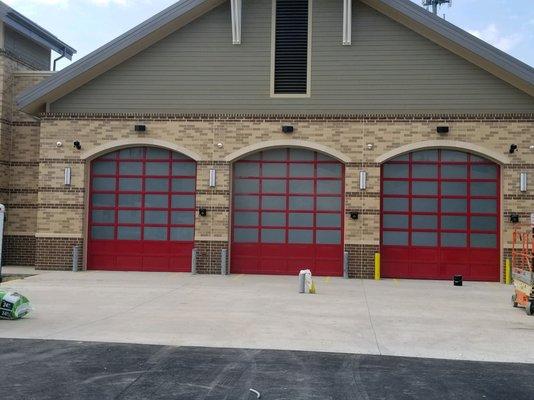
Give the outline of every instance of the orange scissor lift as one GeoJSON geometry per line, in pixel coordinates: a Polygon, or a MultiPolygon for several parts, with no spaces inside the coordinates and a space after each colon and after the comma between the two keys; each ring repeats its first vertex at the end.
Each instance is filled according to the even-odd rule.
{"type": "Polygon", "coordinates": [[[517,225],[514,230],[513,234],[512,259],[512,275],[515,289],[515,293],[512,297],[512,303],[514,307],[520,306],[525,308],[527,315],[534,315],[534,270],[533,266],[534,262],[534,225],[517,225]]]}

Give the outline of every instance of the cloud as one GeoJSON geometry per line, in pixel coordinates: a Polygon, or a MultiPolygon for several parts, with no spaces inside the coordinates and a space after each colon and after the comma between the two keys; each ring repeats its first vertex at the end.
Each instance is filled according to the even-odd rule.
{"type": "MultiPolygon", "coordinates": [[[[71,0],[3,0],[4,2],[13,7],[22,6],[28,7],[29,6],[53,6],[66,7],[71,4],[71,0]]],[[[136,1],[134,0],[83,0],[84,2],[98,6],[110,6],[114,5],[125,6],[130,5],[136,1]]]]}
{"type": "Polygon", "coordinates": [[[524,40],[523,34],[515,33],[508,35],[502,33],[496,25],[493,23],[488,25],[482,30],[468,30],[468,32],[477,37],[489,43],[503,51],[508,52],[514,48],[524,40]]]}

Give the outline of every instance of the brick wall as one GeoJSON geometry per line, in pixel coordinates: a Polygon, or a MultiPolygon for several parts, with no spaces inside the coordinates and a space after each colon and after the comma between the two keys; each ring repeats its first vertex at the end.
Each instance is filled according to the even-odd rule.
{"type": "MultiPolygon", "coordinates": [[[[406,144],[430,140],[450,140],[475,144],[509,158],[511,162],[503,166],[503,247],[510,248],[511,226],[507,219],[511,212],[518,212],[524,220],[534,211],[534,185],[530,185],[528,193],[520,193],[518,187],[519,171],[525,171],[534,177],[534,151],[529,149],[534,128],[534,115],[434,116],[360,116],[303,117],[295,116],[261,117],[257,116],[234,116],[66,115],[44,114],[39,131],[39,154],[37,164],[33,156],[18,161],[20,172],[16,181],[21,192],[10,191],[13,200],[11,206],[15,230],[31,229],[30,219],[34,218],[38,242],[46,243],[46,247],[54,246],[65,247],[57,237],[85,237],[84,226],[87,163],[81,155],[94,149],[121,140],[157,140],[180,146],[199,155],[197,186],[197,208],[207,208],[208,217],[197,216],[195,238],[199,251],[199,273],[220,273],[220,248],[228,248],[230,211],[230,177],[231,163],[225,159],[228,155],[245,147],[268,141],[289,139],[281,131],[282,124],[292,123],[296,129],[290,139],[326,146],[345,155],[351,161],[346,163],[345,234],[345,246],[351,255],[351,277],[372,277],[374,253],[379,250],[380,204],[380,165],[375,161],[378,156],[406,144]],[[368,185],[366,191],[360,191],[358,182],[360,169],[368,172],[368,185]],[[70,188],[63,187],[64,167],[72,167],[72,184],[70,188]],[[450,125],[451,131],[447,137],[441,138],[435,133],[436,125],[450,125]],[[217,169],[217,188],[208,188],[208,178],[211,167],[217,169]],[[140,122],[147,125],[147,132],[141,135],[134,132],[133,126],[140,122]],[[508,150],[511,143],[518,144],[520,151],[510,155],[508,150]],[[77,151],[71,145],[74,140],[80,140],[83,150],[77,151]],[[359,219],[353,221],[350,217],[351,210],[359,212],[359,219]],[[25,164],[30,168],[37,165],[38,173],[25,171],[25,164]],[[56,141],[62,141],[64,146],[57,148],[56,141]],[[55,238],[45,241],[45,237],[55,238]]],[[[43,257],[35,256],[40,268],[70,268],[70,249],[67,254],[42,263],[43,257]]],[[[23,135],[34,135],[36,127],[28,127],[23,135]]],[[[32,141],[19,139],[21,151],[32,141]]]]}
{"type": "Polygon", "coordinates": [[[35,265],[35,259],[36,239],[34,235],[18,236],[11,236],[4,236],[2,260],[3,265],[33,266],[35,265]]]}
{"type": "Polygon", "coordinates": [[[72,264],[73,246],[79,246],[80,250],[80,254],[78,267],[81,269],[83,265],[83,240],[74,238],[66,238],[36,237],[35,268],[42,270],[72,270],[72,264]]]}
{"type": "MultiPolygon", "coordinates": [[[[202,274],[220,274],[221,272],[222,250],[228,250],[228,242],[220,241],[195,241],[195,247],[197,250],[197,273],[202,274]]],[[[228,259],[227,264],[228,266],[228,259]]]]}

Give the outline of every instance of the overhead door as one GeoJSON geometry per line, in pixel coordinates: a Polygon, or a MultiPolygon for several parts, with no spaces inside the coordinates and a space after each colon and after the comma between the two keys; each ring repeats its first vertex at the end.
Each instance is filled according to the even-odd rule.
{"type": "Polygon", "coordinates": [[[91,165],[88,259],[88,269],[144,271],[190,271],[194,236],[195,214],[196,163],[184,155],[163,149],[148,147],[137,147],[125,149],[105,155],[93,161],[91,165]]]}
{"type": "Polygon", "coordinates": [[[316,152],[300,149],[275,149],[255,154],[235,163],[233,169],[233,220],[231,258],[231,269],[233,273],[270,274],[296,274],[300,269],[310,268],[315,275],[342,275],[343,251],[343,218],[344,166],[336,160],[316,152]]]}
{"type": "Polygon", "coordinates": [[[499,242],[499,192],[500,170],[497,164],[480,157],[462,152],[449,150],[424,150],[398,157],[382,165],[381,200],[381,238],[382,270],[384,277],[442,279],[450,279],[458,273],[468,280],[498,281],[500,268],[499,242]]]}

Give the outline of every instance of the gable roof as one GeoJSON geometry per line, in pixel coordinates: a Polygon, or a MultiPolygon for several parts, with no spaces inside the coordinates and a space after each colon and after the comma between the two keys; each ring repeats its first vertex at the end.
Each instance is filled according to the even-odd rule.
{"type": "MultiPolygon", "coordinates": [[[[62,97],[155,43],[227,0],[181,0],[78,61],[20,95],[17,100],[18,107],[29,113],[35,113],[42,109],[45,104],[50,103],[62,97]]],[[[433,14],[408,0],[359,0],[380,12],[494,75],[534,97],[534,69],[433,14]]]]}
{"type": "Polygon", "coordinates": [[[59,54],[63,54],[67,59],[71,60],[73,55],[76,53],[76,50],[56,37],[51,33],[16,11],[4,3],[0,1],[0,20],[7,26],[25,36],[44,47],[53,50],[59,54]]]}

